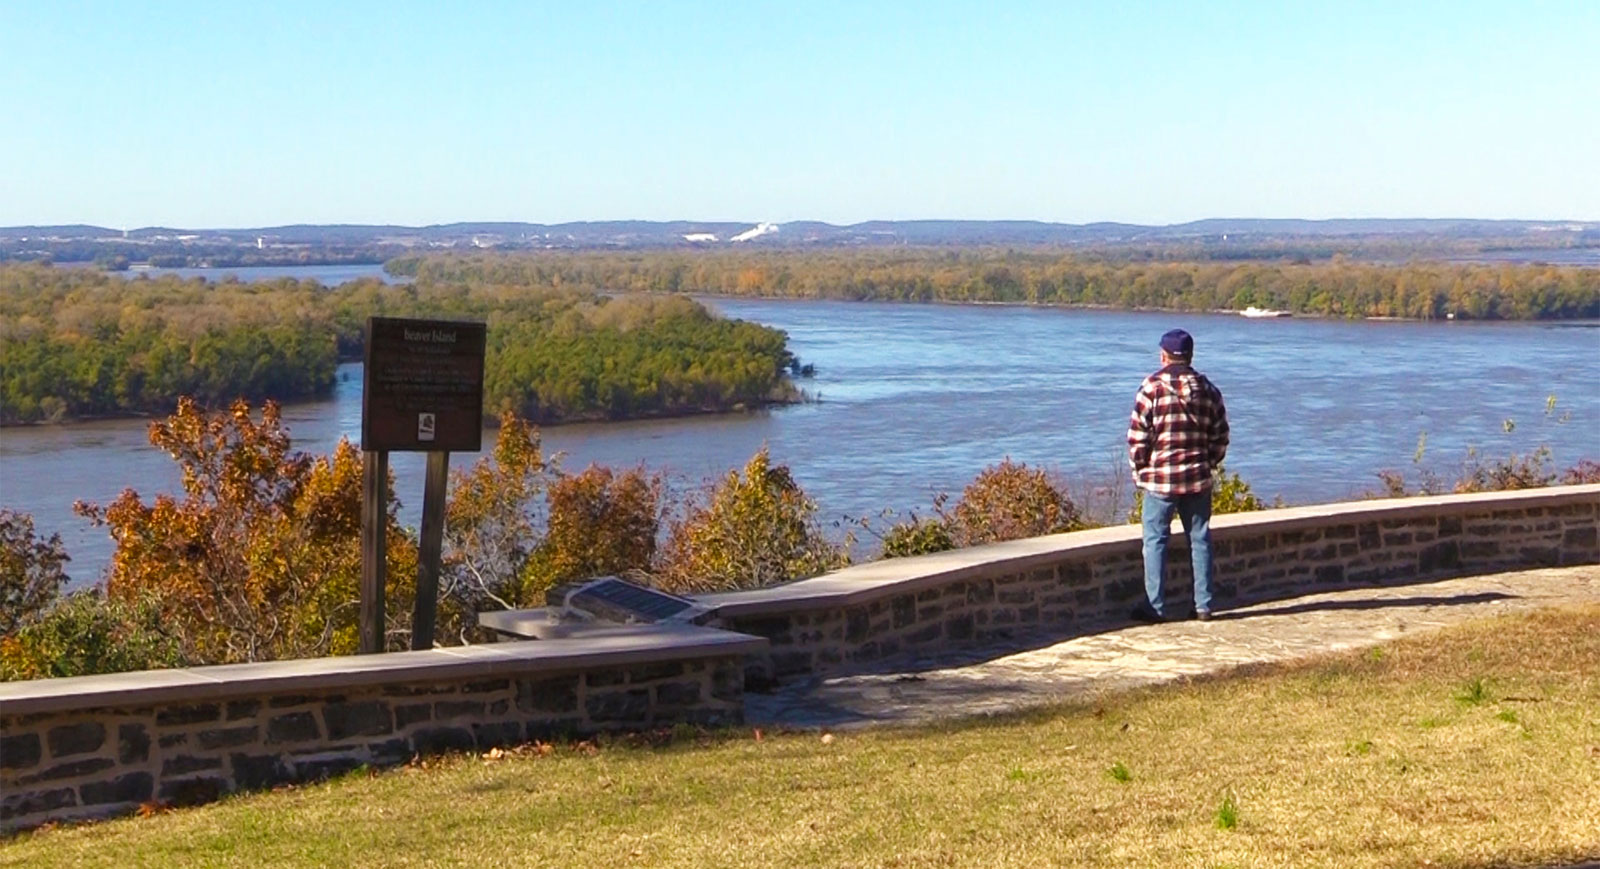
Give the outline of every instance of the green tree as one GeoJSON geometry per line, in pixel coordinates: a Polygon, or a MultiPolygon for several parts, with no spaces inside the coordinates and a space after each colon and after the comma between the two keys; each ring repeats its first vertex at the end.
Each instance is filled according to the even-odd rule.
{"type": "Polygon", "coordinates": [[[908,520],[892,524],[882,536],[881,557],[886,558],[906,557],[944,551],[957,548],[957,541],[949,522],[940,517],[922,518],[912,515],[908,520]]]}
{"type": "Polygon", "coordinates": [[[173,668],[195,664],[182,653],[183,643],[163,615],[163,606],[150,596],[127,600],[112,600],[96,589],[68,595],[32,621],[0,639],[0,681],[80,676],[137,670],[173,668]]]}
{"type": "Polygon", "coordinates": [[[659,585],[671,591],[700,591],[758,587],[811,576],[847,563],[846,549],[827,542],[815,519],[816,505],[795,482],[786,466],[772,464],[767,447],[760,449],[742,471],[731,472],[687,508],[685,514],[672,525],[654,576],[659,585]]]}
{"type": "MultiPolygon", "coordinates": [[[[1282,499],[1277,498],[1270,504],[1257,495],[1241,475],[1227,471],[1224,467],[1219,467],[1214,474],[1212,492],[1212,515],[1257,511],[1284,506],[1282,499]]],[[[1141,523],[1144,498],[1144,489],[1135,489],[1133,504],[1128,521],[1133,524],[1141,523]]]]}
{"type": "Polygon", "coordinates": [[[1215,476],[1213,484],[1212,509],[1213,514],[1249,512],[1283,506],[1280,499],[1270,505],[1253,492],[1251,487],[1239,474],[1229,472],[1224,468],[1219,467],[1215,476]]]}

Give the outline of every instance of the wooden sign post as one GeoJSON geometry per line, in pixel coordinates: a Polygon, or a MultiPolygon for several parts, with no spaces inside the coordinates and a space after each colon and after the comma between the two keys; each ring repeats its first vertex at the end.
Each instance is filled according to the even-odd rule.
{"type": "Polygon", "coordinates": [[[483,373],[487,331],[484,323],[373,317],[368,319],[364,358],[362,441],[364,456],[364,492],[362,516],[362,569],[359,636],[361,653],[382,652],[385,646],[384,605],[389,451],[429,452],[425,481],[416,602],[413,615],[412,649],[432,648],[435,628],[449,451],[481,451],[483,373]]]}
{"type": "Polygon", "coordinates": [[[362,568],[360,585],[359,628],[359,651],[364,654],[383,651],[385,612],[387,501],[388,475],[388,452],[363,450],[363,488],[361,540],[362,554],[362,568]]]}

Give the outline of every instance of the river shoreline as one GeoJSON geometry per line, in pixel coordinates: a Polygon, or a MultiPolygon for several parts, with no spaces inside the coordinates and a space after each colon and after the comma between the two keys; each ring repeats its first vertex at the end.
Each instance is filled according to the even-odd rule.
{"type": "MultiPolygon", "coordinates": [[[[549,420],[534,418],[527,421],[540,428],[557,428],[565,426],[641,422],[691,418],[705,416],[757,413],[769,409],[819,402],[820,398],[789,382],[795,394],[790,397],[765,399],[752,402],[739,402],[727,408],[708,407],[685,408],[615,417],[602,414],[593,414],[549,420]]],[[[140,421],[155,422],[169,416],[173,411],[160,412],[131,412],[119,414],[107,414],[59,419],[0,423],[0,430],[59,429],[98,423],[140,421]]],[[[274,401],[285,411],[324,403],[334,398],[335,390],[331,389],[324,394],[287,400],[267,399],[251,402],[257,408],[266,401],[274,401]]],[[[498,430],[498,415],[490,413],[486,407],[483,421],[485,430],[498,430]]],[[[201,408],[210,412],[221,412],[225,407],[201,408]]],[[[361,364],[356,360],[345,364],[361,364]]]]}
{"type": "MultiPolygon", "coordinates": [[[[1249,320],[1296,320],[1341,323],[1389,323],[1454,325],[1459,324],[1495,325],[1550,323],[1600,327],[1600,318],[1584,317],[1559,317],[1516,319],[1493,318],[1418,318],[1370,315],[1334,316],[1324,314],[1291,312],[1281,317],[1249,318],[1240,310],[1220,309],[1201,310],[1075,303],[973,300],[869,298],[865,299],[779,295],[762,295],[697,292],[648,291],[636,291],[647,296],[686,296],[694,299],[773,302],[914,305],[953,307],[1087,311],[1113,313],[1234,316],[1249,320]]],[[[605,291],[620,294],[626,291],[605,291]]]]}

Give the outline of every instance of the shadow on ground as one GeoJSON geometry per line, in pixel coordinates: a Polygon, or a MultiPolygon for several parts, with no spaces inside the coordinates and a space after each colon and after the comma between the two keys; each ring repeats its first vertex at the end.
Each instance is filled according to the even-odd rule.
{"type": "Polygon", "coordinates": [[[1500,592],[1483,592],[1449,597],[1435,596],[1396,598],[1378,598],[1362,600],[1338,600],[1320,601],[1264,608],[1257,607],[1217,613],[1213,618],[1218,621],[1289,615],[1320,611],[1389,609],[1412,607],[1430,607],[1473,604],[1512,599],[1516,596],[1500,592]]]}

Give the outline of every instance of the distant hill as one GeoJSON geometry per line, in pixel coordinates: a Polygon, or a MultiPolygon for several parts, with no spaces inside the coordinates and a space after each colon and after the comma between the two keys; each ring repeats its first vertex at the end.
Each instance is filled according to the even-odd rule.
{"type": "Polygon", "coordinates": [[[1108,222],[1075,224],[1029,221],[919,220],[871,221],[843,226],[809,220],[777,224],[724,221],[603,221],[548,224],[513,222],[467,222],[415,227],[392,225],[292,225],[248,228],[197,228],[147,227],[125,230],[85,225],[0,227],[0,243],[46,245],[80,242],[150,246],[217,246],[421,249],[438,247],[541,248],[609,248],[754,245],[765,246],[982,245],[1087,245],[1247,243],[1293,239],[1382,238],[1420,238],[1463,241],[1493,239],[1514,244],[1523,239],[1540,244],[1600,245],[1600,222],[1439,219],[1208,219],[1160,227],[1108,222]]]}

